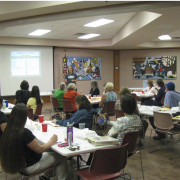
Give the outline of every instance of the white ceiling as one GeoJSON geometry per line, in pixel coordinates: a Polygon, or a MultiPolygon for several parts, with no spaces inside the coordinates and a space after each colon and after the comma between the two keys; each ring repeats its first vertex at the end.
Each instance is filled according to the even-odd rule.
{"type": "Polygon", "coordinates": [[[13,5],[19,7],[19,9],[12,8],[12,6],[8,7],[9,2],[0,2],[0,11],[2,7],[6,7],[7,11],[3,10],[0,14],[0,44],[17,44],[32,45],[34,40],[34,45],[58,46],[61,47],[65,46],[70,47],[108,49],[129,49],[152,48],[158,48],[165,47],[169,48],[176,47],[180,47],[180,40],[174,39],[170,41],[160,41],[157,37],[164,34],[168,34],[173,37],[180,37],[180,23],[177,17],[180,17],[180,3],[176,5],[172,3],[166,5],[165,1],[163,6],[153,2],[149,4],[149,2],[138,3],[136,2],[110,2],[109,4],[104,2],[80,2],[66,3],[62,2],[60,3],[52,1],[42,5],[42,2],[35,2],[22,2],[24,6],[18,6],[19,2],[13,2],[13,5]],[[101,18],[113,19],[115,22],[95,28],[82,26],[85,24],[101,18]],[[96,33],[101,34],[100,36],[86,40],[78,39],[75,33],[96,33]],[[28,34],[37,29],[50,29],[51,32],[39,37],[32,36],[28,36],[28,34]],[[65,11],[57,11],[57,7],[65,11]],[[47,12],[56,14],[48,15],[47,12]],[[117,6],[110,6],[115,4],[117,6]]]}
{"type": "MultiPolygon", "coordinates": [[[[0,36],[11,37],[17,37],[32,38],[36,37],[37,38],[54,39],[73,40],[79,40],[77,36],[74,34],[81,33],[97,33],[102,35],[98,37],[97,36],[96,40],[109,39],[113,37],[136,13],[134,12],[130,13],[127,13],[111,15],[103,16],[98,16],[82,18],[77,18],[73,19],[63,20],[49,22],[26,25],[10,27],[2,28],[0,30],[0,36]],[[93,21],[101,18],[105,18],[115,20],[115,22],[102,26],[96,28],[83,26],[83,25],[93,21]],[[42,36],[29,36],[28,34],[36,30],[39,29],[48,29],[52,31],[42,36]]],[[[86,40],[84,41],[93,41],[93,37],[92,39],[86,40]]]]}

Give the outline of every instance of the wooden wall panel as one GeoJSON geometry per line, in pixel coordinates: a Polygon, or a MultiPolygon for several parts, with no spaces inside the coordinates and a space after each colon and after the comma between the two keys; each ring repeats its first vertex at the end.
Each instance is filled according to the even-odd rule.
{"type": "Polygon", "coordinates": [[[120,69],[119,64],[119,51],[114,51],[114,91],[119,91],[119,82],[120,84],[119,79],[120,79],[119,76],[119,67],[120,69]]]}

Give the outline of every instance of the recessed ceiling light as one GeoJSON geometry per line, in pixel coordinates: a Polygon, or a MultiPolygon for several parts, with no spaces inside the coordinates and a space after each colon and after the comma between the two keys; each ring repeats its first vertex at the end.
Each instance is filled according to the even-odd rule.
{"type": "Polygon", "coordinates": [[[171,40],[172,38],[168,35],[164,35],[157,37],[161,40],[171,40]]]}
{"type": "Polygon", "coordinates": [[[90,23],[83,25],[85,26],[92,27],[96,27],[104,25],[109,23],[114,22],[114,20],[104,19],[103,18],[98,20],[97,20],[90,23]]]}
{"type": "Polygon", "coordinates": [[[51,30],[40,29],[36,29],[38,30],[32,32],[29,34],[28,35],[36,36],[40,36],[45,34],[51,31],[51,30]]]}
{"type": "Polygon", "coordinates": [[[100,34],[96,34],[92,33],[90,34],[84,35],[77,38],[83,39],[87,39],[92,38],[98,36],[100,36],[100,34]]]}

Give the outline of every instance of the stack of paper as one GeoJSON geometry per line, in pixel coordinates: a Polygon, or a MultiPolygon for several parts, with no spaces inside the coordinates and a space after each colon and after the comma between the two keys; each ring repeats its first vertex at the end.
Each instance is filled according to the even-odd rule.
{"type": "Polygon", "coordinates": [[[95,131],[90,130],[87,128],[84,129],[76,132],[75,137],[82,139],[86,139],[88,137],[95,137],[97,135],[95,131]]]}
{"type": "Polygon", "coordinates": [[[96,137],[87,137],[88,141],[96,146],[101,145],[106,145],[117,144],[118,145],[119,144],[119,140],[112,137],[106,136],[100,136],[96,137]]]}

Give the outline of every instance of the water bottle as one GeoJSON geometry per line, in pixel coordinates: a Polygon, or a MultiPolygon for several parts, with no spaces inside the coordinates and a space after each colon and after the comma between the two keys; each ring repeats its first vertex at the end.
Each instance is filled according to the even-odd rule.
{"type": "Polygon", "coordinates": [[[69,148],[72,148],[72,132],[69,132],[68,135],[69,148]]]}
{"type": "Polygon", "coordinates": [[[67,124],[67,140],[69,143],[69,133],[71,132],[72,133],[71,136],[72,144],[73,142],[73,124],[75,123],[69,124],[69,121],[67,124]]]}
{"type": "Polygon", "coordinates": [[[180,100],[178,104],[179,110],[180,112],[180,100]]]}

